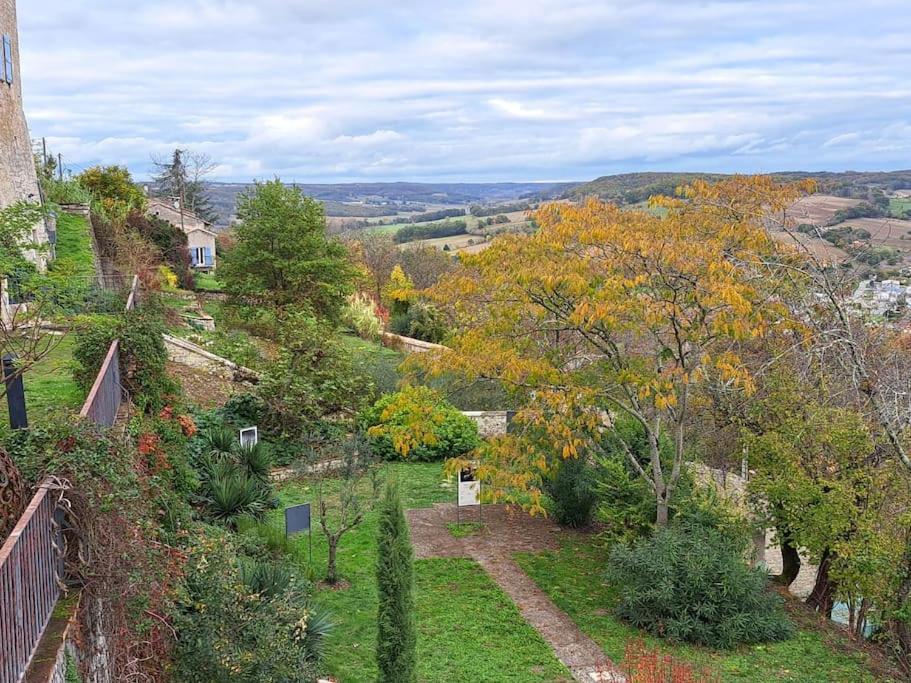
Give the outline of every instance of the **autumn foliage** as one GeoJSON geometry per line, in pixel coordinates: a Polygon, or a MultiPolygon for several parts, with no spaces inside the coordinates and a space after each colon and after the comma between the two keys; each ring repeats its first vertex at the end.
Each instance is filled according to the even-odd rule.
{"type": "Polygon", "coordinates": [[[788,310],[780,301],[789,279],[776,276],[797,255],[781,247],[766,230],[765,220],[812,188],[811,183],[781,186],[764,177],[736,177],[714,185],[699,182],[680,190],[680,197],[653,199],[656,212],[630,211],[593,199],[579,205],[554,203],[543,206],[534,216],[540,230],[532,235],[507,235],[496,239],[487,251],[462,256],[462,265],[428,293],[447,312],[456,331],[447,343],[452,350],[423,355],[417,362],[432,374],[454,373],[470,379],[494,379],[513,389],[524,401],[516,421],[534,435],[538,448],[531,448],[521,433],[492,446],[484,459],[489,481],[520,489],[533,510],[540,510],[534,475],[549,470],[556,462],[540,453],[554,453],[565,459],[600,451],[600,435],[611,426],[612,416],[625,415],[642,425],[649,447],[649,461],[643,464],[626,448],[629,463],[655,493],[658,524],[666,522],[672,496],[681,475],[694,392],[710,376],[750,393],[754,381],[739,352],[742,344],[782,331],[789,325],[788,310]],[[669,440],[673,445],[673,459],[662,463],[660,443],[669,440]]]}

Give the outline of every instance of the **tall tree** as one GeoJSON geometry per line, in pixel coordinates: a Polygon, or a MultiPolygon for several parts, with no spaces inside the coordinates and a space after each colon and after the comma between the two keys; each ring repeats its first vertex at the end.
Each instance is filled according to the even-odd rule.
{"type": "Polygon", "coordinates": [[[321,203],[303,195],[299,189],[285,186],[278,179],[258,184],[238,197],[237,212],[240,223],[235,229],[236,245],[221,259],[220,276],[234,304],[254,309],[269,308],[282,319],[295,308],[335,322],[348,297],[353,291],[353,282],[358,272],[348,259],[345,247],[338,241],[327,237],[324,212],[321,203]]]}
{"type": "MultiPolygon", "coordinates": [[[[579,206],[556,203],[545,206],[534,215],[540,230],[532,236],[510,235],[497,238],[487,251],[462,257],[463,266],[431,291],[435,299],[449,310],[456,328],[448,351],[426,355],[419,360],[433,373],[454,372],[472,378],[496,379],[525,392],[526,404],[516,419],[544,431],[554,452],[573,458],[586,448],[600,449],[599,435],[614,415],[626,415],[641,424],[649,443],[650,462],[644,467],[627,447],[628,461],[647,483],[656,497],[656,523],[666,525],[670,502],[682,473],[694,391],[711,371],[749,392],[753,381],[738,353],[738,343],[765,335],[785,323],[787,311],[781,304],[774,273],[787,258],[764,228],[764,217],[793,201],[811,185],[779,186],[766,177],[737,177],[714,185],[698,182],[682,191],[681,198],[654,201],[668,212],[663,216],[625,210],[593,199],[579,206]],[[674,445],[671,462],[661,459],[661,442],[667,438],[674,445]]],[[[519,436],[491,450],[485,464],[488,477],[527,487],[536,469],[544,466],[519,436]]],[[[532,489],[533,509],[541,492],[532,489]]]]}
{"type": "Polygon", "coordinates": [[[391,481],[387,486],[379,517],[377,576],[379,600],[378,613],[377,657],[379,683],[413,683],[417,680],[416,665],[416,635],[413,588],[413,552],[397,484],[391,481]]]}
{"type": "Polygon", "coordinates": [[[157,197],[176,198],[180,200],[184,208],[206,221],[212,223],[216,222],[219,218],[204,184],[204,178],[216,169],[216,164],[205,154],[176,148],[169,159],[155,159],[154,163],[159,172],[154,179],[154,191],[157,197]]]}

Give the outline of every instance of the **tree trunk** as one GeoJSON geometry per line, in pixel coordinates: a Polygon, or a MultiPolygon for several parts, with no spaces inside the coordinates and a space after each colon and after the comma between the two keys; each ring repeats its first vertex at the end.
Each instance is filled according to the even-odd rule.
{"type": "Polygon", "coordinates": [[[669,506],[667,501],[663,495],[659,493],[656,498],[657,505],[656,516],[656,527],[665,527],[668,525],[669,517],[669,506]]]}
{"type": "Polygon", "coordinates": [[[334,584],[338,581],[336,560],[338,539],[328,535],[328,557],[326,578],[326,582],[330,584],[334,584]]]}
{"type": "Polygon", "coordinates": [[[911,597],[911,536],[906,541],[906,546],[901,577],[896,594],[893,610],[893,614],[888,620],[887,624],[898,660],[904,671],[911,676],[911,629],[906,619],[894,615],[906,613],[908,602],[911,597]]]}
{"type": "Polygon", "coordinates": [[[829,618],[831,618],[835,600],[835,594],[837,585],[829,576],[829,570],[835,554],[826,549],[823,554],[817,573],[814,587],[810,595],[807,599],[806,603],[829,618]]]}
{"type": "Polygon", "coordinates": [[[798,576],[801,566],[801,560],[798,551],[791,543],[790,534],[780,533],[781,542],[780,548],[782,559],[782,573],[772,578],[775,582],[788,588],[798,576]]]}

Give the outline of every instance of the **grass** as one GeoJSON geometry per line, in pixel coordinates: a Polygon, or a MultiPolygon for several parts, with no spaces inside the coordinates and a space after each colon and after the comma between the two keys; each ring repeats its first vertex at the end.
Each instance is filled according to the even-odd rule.
{"type": "Polygon", "coordinates": [[[612,616],[611,611],[618,598],[616,587],[606,583],[603,577],[607,551],[588,538],[565,543],[561,550],[537,554],[521,554],[516,557],[519,564],[548,596],[572,618],[579,628],[599,644],[607,656],[618,662],[622,660],[627,640],[642,637],[649,647],[657,647],[673,656],[716,671],[723,681],[791,681],[805,683],[859,682],[876,680],[867,667],[864,655],[838,651],[828,646],[819,632],[802,628],[792,639],[783,642],[743,647],[732,651],[718,651],[682,644],[672,644],[650,636],[621,622],[612,616]]]}
{"type": "Polygon", "coordinates": [[[890,199],[889,206],[889,210],[892,215],[899,218],[905,218],[905,212],[911,211],[911,198],[899,197],[894,197],[890,199]]]}
{"type": "Polygon", "coordinates": [[[196,272],[194,275],[194,286],[197,291],[201,291],[218,292],[222,290],[222,286],[214,273],[210,273],[196,272]]]}
{"type": "MultiPolygon", "coordinates": [[[[25,392],[27,412],[30,425],[39,424],[51,414],[80,407],[85,397],[73,379],[71,370],[73,359],[72,354],[75,342],[73,335],[67,335],[61,338],[53,350],[24,375],[25,392]]],[[[2,401],[2,425],[0,429],[6,430],[9,424],[7,403],[4,397],[2,401]]]]}
{"type": "MultiPolygon", "coordinates": [[[[416,615],[418,626],[418,675],[420,681],[505,681],[524,683],[572,680],[537,633],[523,620],[517,609],[475,562],[463,559],[433,559],[415,561],[416,615]]],[[[375,654],[377,595],[375,578],[377,513],[369,512],[362,524],[342,538],[338,554],[339,571],[350,586],[342,590],[321,590],[316,599],[333,611],[336,628],[328,643],[327,670],[342,683],[357,683],[376,679],[375,654]]],[[[405,508],[424,507],[454,498],[454,485],[443,477],[441,463],[401,463],[385,465],[382,474],[398,479],[405,508]]],[[[313,482],[286,485],[278,493],[283,506],[317,501],[313,482]]],[[[314,515],[313,560],[318,579],[326,567],[327,546],[314,515]]],[[[306,566],[308,554],[305,534],[292,539],[294,556],[306,566]]],[[[277,511],[268,518],[272,524],[281,525],[281,511],[277,511]]],[[[326,490],[338,490],[337,482],[329,481],[326,490]]]]}
{"type": "Polygon", "coordinates": [[[486,526],[480,522],[463,522],[461,523],[450,523],[446,525],[449,532],[454,538],[461,538],[476,535],[482,531],[486,526]]]}
{"type": "Polygon", "coordinates": [[[385,347],[378,343],[362,339],[356,336],[344,334],[338,336],[340,343],[350,351],[354,357],[355,361],[372,380],[379,394],[396,392],[400,377],[398,373],[398,369],[405,359],[405,355],[399,351],[385,347]]]}
{"type": "Polygon", "coordinates": [[[56,258],[51,265],[51,271],[64,274],[68,277],[91,278],[95,275],[93,254],[91,238],[89,232],[90,228],[88,222],[83,217],[65,213],[60,213],[57,218],[57,231],[56,258]]]}

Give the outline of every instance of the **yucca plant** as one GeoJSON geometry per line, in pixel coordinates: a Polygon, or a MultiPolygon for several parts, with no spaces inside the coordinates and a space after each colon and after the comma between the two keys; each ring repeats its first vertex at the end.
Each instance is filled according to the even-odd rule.
{"type": "Polygon", "coordinates": [[[334,627],[329,611],[321,606],[311,605],[309,609],[309,614],[304,641],[304,646],[310,661],[320,661],[324,656],[326,647],[325,643],[327,636],[331,634],[334,627]]]}
{"type": "Polygon", "coordinates": [[[268,561],[261,561],[249,558],[242,558],[238,566],[239,579],[251,592],[259,594],[264,598],[270,600],[286,592],[297,578],[290,565],[268,561]]]}
{"type": "Polygon", "coordinates": [[[260,442],[255,444],[249,445],[238,446],[236,450],[237,456],[240,462],[245,468],[249,475],[265,480],[269,477],[273,461],[272,454],[270,450],[266,444],[260,442]]]}
{"type": "Polygon", "coordinates": [[[259,519],[267,508],[270,495],[269,488],[259,479],[249,476],[244,469],[227,459],[215,464],[206,482],[208,493],[208,506],[211,515],[214,519],[234,525],[239,517],[246,515],[259,519]]]}
{"type": "Polygon", "coordinates": [[[222,456],[233,453],[238,443],[238,436],[232,429],[225,427],[211,427],[203,432],[202,437],[204,444],[204,451],[215,456],[222,456]]]}

